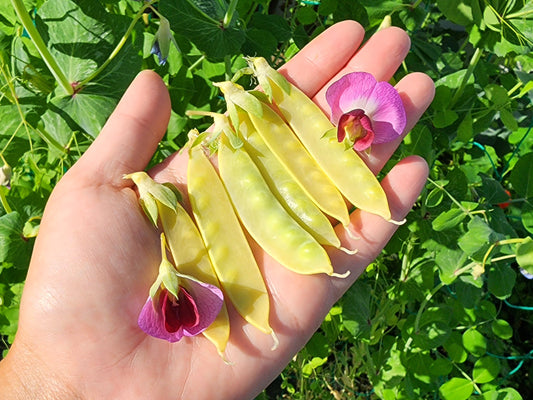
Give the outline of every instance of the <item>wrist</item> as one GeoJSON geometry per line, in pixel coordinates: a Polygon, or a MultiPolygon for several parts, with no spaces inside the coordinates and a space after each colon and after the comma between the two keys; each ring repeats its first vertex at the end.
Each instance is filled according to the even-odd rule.
{"type": "Polygon", "coordinates": [[[3,400],[33,400],[37,399],[46,400],[80,400],[83,398],[72,391],[51,373],[45,370],[45,365],[28,349],[21,345],[14,344],[10,350],[6,358],[0,362],[0,398],[3,400]]]}

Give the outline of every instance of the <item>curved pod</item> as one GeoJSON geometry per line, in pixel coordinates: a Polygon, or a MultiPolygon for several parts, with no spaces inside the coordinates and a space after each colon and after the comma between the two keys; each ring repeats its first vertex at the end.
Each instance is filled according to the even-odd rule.
{"type": "Polygon", "coordinates": [[[316,104],[300,90],[292,84],[284,85],[278,83],[284,81],[288,83],[282,75],[269,66],[265,59],[255,58],[252,63],[261,87],[267,86],[273,101],[305,147],[349,202],[358,208],[381,216],[391,222],[391,215],[386,194],[375,176],[355,151],[345,149],[345,145],[334,139],[324,138],[323,135],[335,128],[328,118],[316,104]],[[284,90],[281,86],[286,86],[288,90],[284,90]]]}
{"type": "MultiPolygon", "coordinates": [[[[257,131],[267,145],[302,188],[305,192],[322,211],[341,222],[346,227],[350,221],[346,204],[341,194],[332,181],[315,161],[282,118],[268,105],[255,98],[255,102],[248,102],[242,105],[235,103],[240,107],[245,107],[249,104],[260,105],[261,113],[253,112],[244,108],[257,131]]],[[[246,91],[238,86],[230,82],[222,82],[217,84],[223,92],[228,103],[233,102],[233,98],[240,99],[246,91]]],[[[232,121],[235,125],[238,121],[232,121]]]]}
{"type": "Polygon", "coordinates": [[[321,244],[339,248],[341,244],[329,220],[303,190],[268,147],[244,112],[239,117],[240,124],[238,129],[241,135],[246,138],[244,142],[245,149],[259,169],[270,189],[291,216],[321,244]]]}
{"type": "MultiPolygon", "coordinates": [[[[160,220],[167,239],[176,268],[181,274],[193,276],[203,282],[211,284],[220,288],[220,284],[212,265],[202,238],[196,226],[188,213],[182,207],[179,202],[174,210],[162,204],[158,205],[160,220]]],[[[202,334],[214,344],[219,354],[224,358],[225,349],[229,338],[230,330],[229,318],[225,302],[220,312],[214,321],[202,334]]]]}
{"type": "Polygon", "coordinates": [[[218,174],[200,146],[196,146],[189,150],[188,179],[188,187],[189,197],[194,216],[205,244],[213,266],[224,292],[244,319],[265,333],[273,335],[273,331],[269,324],[269,297],[264,281],[232,205],[218,174]]]}
{"type": "Polygon", "coordinates": [[[329,257],[323,247],[289,215],[270,190],[251,158],[242,147],[238,149],[232,148],[226,136],[221,135],[218,151],[219,167],[222,180],[228,192],[239,217],[246,229],[258,244],[269,254],[281,264],[292,271],[302,274],[326,273],[331,276],[334,272],[329,257]]]}

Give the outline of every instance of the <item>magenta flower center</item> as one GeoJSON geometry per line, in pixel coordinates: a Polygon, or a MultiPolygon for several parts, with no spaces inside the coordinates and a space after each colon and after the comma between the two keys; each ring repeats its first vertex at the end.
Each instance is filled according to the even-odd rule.
{"type": "Polygon", "coordinates": [[[357,150],[363,150],[369,147],[374,139],[374,132],[370,118],[365,114],[364,110],[359,109],[355,109],[344,114],[340,117],[337,130],[337,137],[339,142],[341,142],[347,137],[351,145],[357,150]]]}
{"type": "Polygon", "coordinates": [[[191,295],[181,286],[178,293],[178,299],[177,299],[165,289],[162,294],[163,298],[162,310],[165,323],[165,328],[168,332],[173,333],[178,331],[182,327],[190,328],[196,326],[199,322],[200,318],[197,306],[191,295]]]}

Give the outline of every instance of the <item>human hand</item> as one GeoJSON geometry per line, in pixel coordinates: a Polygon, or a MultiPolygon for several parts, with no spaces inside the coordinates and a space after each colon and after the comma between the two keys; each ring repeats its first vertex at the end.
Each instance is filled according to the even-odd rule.
{"type": "MultiPolygon", "coordinates": [[[[225,364],[211,343],[199,335],[173,344],[146,335],[137,325],[137,317],[144,303],[161,259],[159,234],[141,212],[131,181],[121,179],[123,175],[144,169],[165,132],[170,114],[170,103],[166,87],[154,72],[145,71],[136,78],[95,142],[58,184],[47,205],[35,247],[22,299],[18,333],[7,358],[0,365],[0,385],[4,398],[107,399],[251,399],[273,380],[318,327],[331,307],[381,251],[397,227],[377,216],[357,210],[351,214],[351,229],[360,239],[355,242],[340,226],[337,233],[346,247],[355,247],[360,251],[352,256],[334,250],[330,254],[336,272],[352,271],[347,279],[339,279],[324,275],[302,276],[288,271],[258,249],[254,248],[271,297],[271,324],[280,341],[278,349],[271,352],[272,338],[246,323],[230,306],[231,334],[226,353],[233,365],[225,364]]],[[[356,22],[344,21],[327,30],[282,68],[284,74],[326,110],[325,90],[330,83],[346,73],[358,70],[370,72],[379,80],[389,80],[409,50],[409,39],[403,31],[392,27],[379,32],[359,49],[364,33],[356,22]]],[[[422,158],[410,157],[397,164],[382,182],[390,202],[393,220],[401,220],[409,212],[425,182],[428,168],[422,158]]],[[[406,133],[411,129],[432,100],[434,91],[432,82],[423,74],[415,73],[404,77],[397,86],[407,113],[406,133]]],[[[179,153],[149,172],[158,182],[172,182],[186,194],[186,154],[179,153]]],[[[366,162],[376,174],[399,145],[399,141],[374,146],[366,162]]]]}

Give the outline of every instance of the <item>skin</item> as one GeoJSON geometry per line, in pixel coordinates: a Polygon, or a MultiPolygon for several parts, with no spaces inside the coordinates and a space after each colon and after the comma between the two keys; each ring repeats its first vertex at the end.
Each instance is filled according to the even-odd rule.
{"type": "MultiPolygon", "coordinates": [[[[351,216],[351,228],[361,239],[356,243],[345,234],[341,226],[336,229],[347,248],[357,247],[359,251],[354,257],[336,250],[330,253],[336,272],[352,271],[347,279],[337,279],[323,275],[305,276],[295,274],[280,266],[255,246],[255,252],[269,289],[271,300],[271,323],[280,341],[278,349],[271,352],[272,338],[242,320],[233,309],[229,309],[232,331],[226,354],[234,365],[226,365],[217,354],[213,345],[201,336],[172,344],[146,336],[137,326],[137,316],[144,303],[160,262],[159,236],[141,212],[131,182],[122,179],[122,175],[145,168],[165,131],[171,111],[167,88],[155,73],[146,70],[136,78],[99,136],[75,166],[71,168],[54,190],[45,211],[31,262],[21,304],[19,328],[12,348],[0,365],[0,392],[2,399],[183,399],[245,399],[254,397],[274,379],[319,326],[329,309],[380,252],[398,227],[374,215],[356,210],[351,216]]],[[[345,21],[330,28],[283,67],[283,73],[325,109],[324,93],[328,83],[345,73],[360,70],[371,72],[379,80],[389,80],[409,50],[409,37],[398,28],[388,28],[376,34],[361,48],[364,30],[354,21],[345,21]]],[[[393,218],[399,221],[409,212],[428,176],[426,163],[418,157],[409,157],[396,165],[382,183],[390,201],[393,218]]],[[[397,86],[407,111],[409,131],[433,99],[433,84],[427,76],[416,72],[404,78],[397,86]]],[[[156,180],[173,182],[183,189],[186,184],[186,155],[179,153],[151,171],[156,180]]],[[[378,172],[400,141],[372,147],[372,156],[365,158],[372,170],[378,172]]]]}

